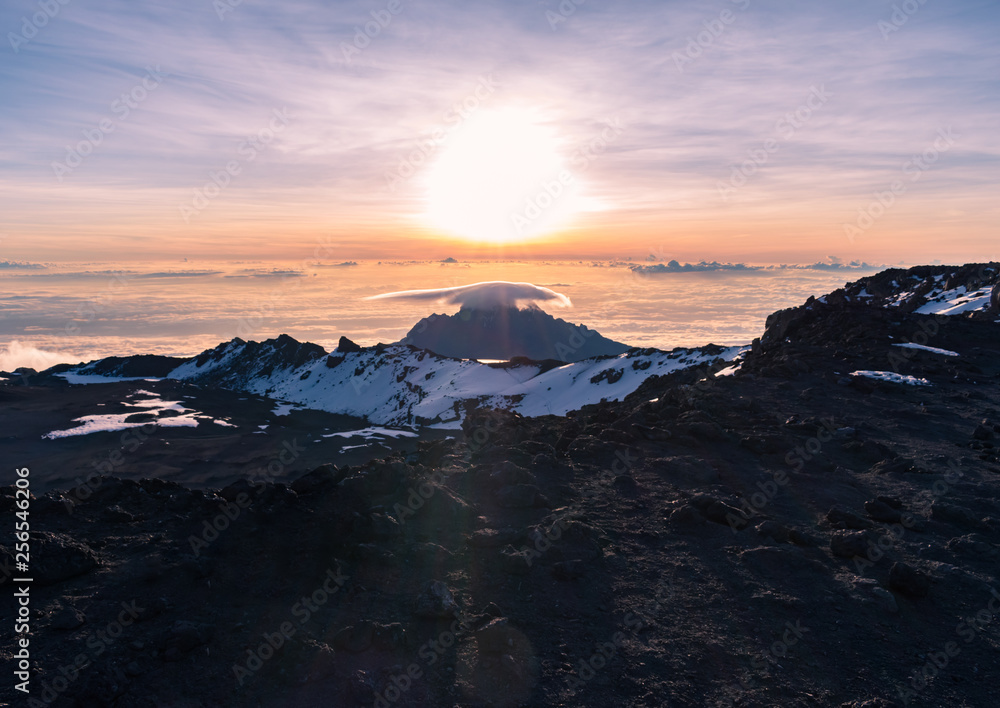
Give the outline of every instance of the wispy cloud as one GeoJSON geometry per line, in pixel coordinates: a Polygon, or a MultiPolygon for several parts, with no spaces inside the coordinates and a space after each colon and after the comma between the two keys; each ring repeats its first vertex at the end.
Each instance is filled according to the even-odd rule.
{"type": "Polygon", "coordinates": [[[79,361],[79,357],[42,349],[14,340],[6,344],[0,351],[0,371],[11,372],[19,368],[30,368],[40,371],[61,363],[74,362],[79,361]]]}
{"type": "Polygon", "coordinates": [[[547,288],[529,283],[520,283],[501,281],[492,281],[445,288],[403,291],[382,294],[363,298],[367,300],[383,300],[390,299],[420,301],[430,301],[447,304],[458,305],[462,308],[477,309],[491,309],[497,307],[519,307],[523,305],[544,303],[562,307],[569,307],[573,304],[567,296],[547,288]]]}

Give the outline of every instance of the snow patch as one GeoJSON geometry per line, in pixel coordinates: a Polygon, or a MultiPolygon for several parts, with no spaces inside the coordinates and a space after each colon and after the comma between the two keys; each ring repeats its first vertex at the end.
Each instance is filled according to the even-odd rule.
{"type": "Polygon", "coordinates": [[[69,384],[96,384],[117,382],[138,381],[156,382],[162,380],[161,378],[139,377],[127,377],[105,376],[93,374],[79,374],[74,371],[66,371],[55,375],[64,378],[69,384]]]}
{"type": "Polygon", "coordinates": [[[860,376],[885,381],[916,386],[928,386],[932,384],[926,379],[903,375],[893,372],[866,370],[860,370],[851,373],[850,376],[860,376]]]}
{"type": "Polygon", "coordinates": [[[193,409],[185,408],[180,401],[163,401],[160,397],[122,404],[132,409],[122,413],[89,415],[73,419],[77,426],[63,430],[56,430],[43,435],[43,439],[56,439],[103,432],[114,432],[151,424],[158,427],[197,427],[201,421],[208,422],[225,427],[238,427],[226,420],[213,418],[193,409]],[[128,418],[141,414],[144,419],[128,421],[128,418]],[[178,415],[164,415],[167,411],[178,415]]]}
{"type": "Polygon", "coordinates": [[[957,357],[961,354],[950,350],[943,349],[912,343],[897,343],[892,345],[897,347],[920,350],[947,356],[957,357]]]}
{"type": "Polygon", "coordinates": [[[393,429],[382,427],[371,427],[354,431],[340,432],[322,435],[323,438],[344,437],[342,438],[361,437],[367,439],[373,439],[378,437],[399,438],[409,438],[418,437],[418,434],[411,431],[393,429]]]}
{"type": "Polygon", "coordinates": [[[919,308],[915,312],[919,314],[956,315],[975,311],[984,310],[989,307],[992,289],[987,287],[968,292],[965,286],[960,286],[951,290],[927,294],[928,302],[919,308]]]}

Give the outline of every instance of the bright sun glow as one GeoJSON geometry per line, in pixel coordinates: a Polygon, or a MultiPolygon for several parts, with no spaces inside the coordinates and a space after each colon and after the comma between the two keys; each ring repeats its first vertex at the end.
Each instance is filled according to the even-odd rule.
{"type": "Polygon", "coordinates": [[[564,225],[582,208],[577,180],[568,170],[557,149],[558,138],[552,129],[542,124],[527,111],[503,110],[475,115],[450,138],[443,152],[427,173],[428,220],[435,226],[469,240],[499,243],[520,241],[548,233],[564,225]]]}

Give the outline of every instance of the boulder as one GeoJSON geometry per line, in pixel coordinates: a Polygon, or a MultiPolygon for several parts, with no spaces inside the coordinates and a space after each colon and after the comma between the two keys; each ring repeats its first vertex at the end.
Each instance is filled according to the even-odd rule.
{"type": "Polygon", "coordinates": [[[337,632],[333,638],[333,643],[336,648],[352,653],[362,653],[372,646],[375,632],[375,624],[367,620],[363,620],[352,625],[345,627],[337,632]]]}
{"type": "Polygon", "coordinates": [[[453,618],[459,609],[458,605],[449,587],[443,582],[435,580],[426,582],[415,600],[414,609],[415,616],[422,618],[453,618]]]}
{"type": "Polygon", "coordinates": [[[830,547],[833,555],[842,558],[852,558],[857,556],[864,557],[868,553],[870,541],[868,534],[862,531],[835,532],[831,538],[830,547]]]}
{"type": "MultiPolygon", "coordinates": [[[[38,585],[54,584],[86,573],[98,566],[99,562],[97,555],[90,547],[64,534],[49,532],[31,532],[31,576],[38,585]]],[[[0,551],[0,556],[7,555],[4,551],[0,551]]],[[[11,557],[11,563],[15,560],[11,557]]]]}
{"type": "Polygon", "coordinates": [[[539,490],[537,486],[529,484],[515,484],[501,487],[497,495],[497,501],[500,506],[507,508],[526,508],[534,506],[539,496],[539,490]]]}
{"type": "Polygon", "coordinates": [[[890,588],[902,594],[917,598],[924,597],[928,594],[931,582],[929,577],[921,571],[905,563],[897,562],[892,565],[889,575],[889,582],[890,588]]]}

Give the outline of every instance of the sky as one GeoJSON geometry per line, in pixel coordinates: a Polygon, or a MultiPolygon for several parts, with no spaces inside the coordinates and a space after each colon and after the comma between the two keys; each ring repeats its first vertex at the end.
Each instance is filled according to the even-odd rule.
{"type": "Polygon", "coordinates": [[[993,0],[685,1],[515,0],[471,3],[448,0],[307,1],[203,0],[131,2],[110,0],[6,0],[0,7],[0,260],[46,263],[118,260],[474,258],[635,258],[808,263],[831,258],[881,263],[960,262],[996,258],[1000,164],[1000,5],[993,0]]]}

